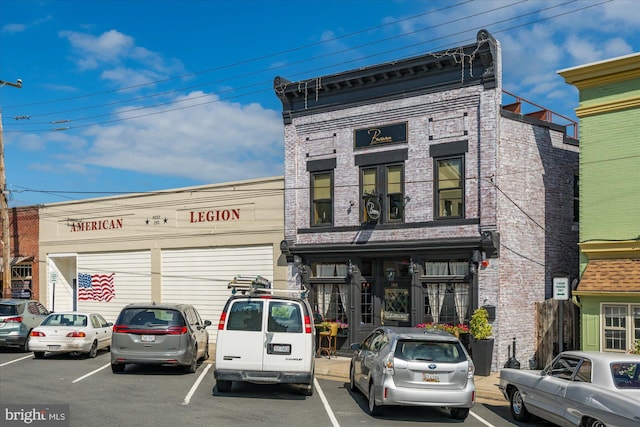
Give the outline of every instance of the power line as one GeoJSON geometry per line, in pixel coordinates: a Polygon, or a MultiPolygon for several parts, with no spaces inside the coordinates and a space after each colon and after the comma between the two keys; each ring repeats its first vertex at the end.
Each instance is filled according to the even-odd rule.
{"type": "MultiPolygon", "coordinates": [[[[514,3],[463,17],[446,22],[394,36],[319,56],[305,59],[284,65],[231,77],[214,82],[204,83],[209,84],[219,83],[243,77],[247,77],[280,68],[284,68],[301,63],[343,53],[375,44],[406,36],[463,20],[472,18],[522,3],[527,0],[521,0],[520,2],[514,3]]],[[[576,2],[578,0],[570,0],[563,3],[554,5],[506,19],[501,20],[485,25],[453,33],[421,42],[338,63],[310,70],[306,70],[298,74],[306,74],[321,71],[325,69],[360,61],[404,50],[461,34],[477,29],[510,21],[514,21],[523,17],[542,12],[576,2]]],[[[144,114],[128,117],[123,117],[90,124],[64,127],[54,130],[68,130],[90,126],[99,125],[151,116],[189,108],[193,108],[208,104],[214,103],[271,90],[270,88],[225,98],[221,98],[210,101],[144,114]]],[[[196,99],[216,96],[220,93],[231,92],[252,87],[265,85],[272,81],[262,81],[232,89],[191,98],[134,108],[127,110],[73,119],[74,122],[154,108],[186,102],[196,99]]],[[[593,7],[612,1],[607,0],[600,3],[565,12],[494,32],[497,33],[547,20],[593,7]]],[[[48,132],[52,129],[37,129],[30,132],[48,132]]],[[[98,108],[110,105],[110,103],[92,107],[98,108]]],[[[46,113],[38,116],[51,115],[60,113],[46,113]]],[[[41,123],[24,123],[30,125],[41,123]]],[[[243,62],[252,62],[252,59],[243,62]]],[[[34,118],[38,115],[30,115],[34,118]]],[[[150,95],[150,97],[159,95],[150,95]]]]}

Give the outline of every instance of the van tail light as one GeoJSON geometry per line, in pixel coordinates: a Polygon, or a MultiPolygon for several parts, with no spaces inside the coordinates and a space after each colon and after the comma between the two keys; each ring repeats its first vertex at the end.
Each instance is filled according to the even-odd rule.
{"type": "Polygon", "coordinates": [[[226,321],[227,313],[224,311],[223,311],[220,316],[220,318],[218,326],[218,330],[224,330],[224,326],[226,321]]]}
{"type": "Polygon", "coordinates": [[[304,317],[305,334],[311,334],[312,332],[311,320],[310,316],[306,315],[304,317]]]}
{"type": "Polygon", "coordinates": [[[72,332],[68,332],[70,333],[66,334],[66,337],[77,338],[82,338],[86,337],[86,336],[85,332],[79,331],[74,331],[72,332]]]}
{"type": "Polygon", "coordinates": [[[31,331],[30,336],[37,337],[44,337],[46,336],[43,332],[39,331],[31,331]]]}
{"type": "Polygon", "coordinates": [[[113,325],[112,330],[113,332],[118,333],[125,333],[129,332],[129,330],[128,326],[119,324],[115,324],[117,325],[113,325]]]}
{"type": "Polygon", "coordinates": [[[17,317],[12,317],[4,319],[3,322],[8,323],[21,323],[23,319],[21,316],[15,316],[17,317]]]}
{"type": "Polygon", "coordinates": [[[187,333],[187,326],[170,326],[167,330],[167,335],[183,335],[187,333]]]}

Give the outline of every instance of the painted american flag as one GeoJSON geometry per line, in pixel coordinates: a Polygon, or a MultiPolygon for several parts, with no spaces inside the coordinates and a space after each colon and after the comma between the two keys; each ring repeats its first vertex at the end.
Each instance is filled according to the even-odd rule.
{"type": "Polygon", "coordinates": [[[114,298],[115,294],[114,283],[115,273],[111,273],[110,275],[102,274],[96,274],[78,273],[78,300],[85,301],[98,301],[109,302],[114,298]]]}

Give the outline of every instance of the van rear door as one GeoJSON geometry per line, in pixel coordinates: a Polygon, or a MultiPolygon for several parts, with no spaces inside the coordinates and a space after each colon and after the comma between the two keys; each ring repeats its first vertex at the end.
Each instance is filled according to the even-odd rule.
{"type": "Polygon", "coordinates": [[[310,364],[313,359],[313,336],[311,331],[305,331],[304,315],[305,310],[301,303],[297,301],[269,300],[267,316],[267,329],[263,363],[263,371],[278,371],[309,372],[310,364]]]}
{"type": "Polygon", "coordinates": [[[256,298],[232,300],[227,312],[228,316],[226,324],[223,330],[218,330],[217,348],[223,350],[216,353],[216,366],[221,369],[258,371],[262,370],[262,358],[264,342],[263,331],[263,316],[265,300],[256,298]]]}

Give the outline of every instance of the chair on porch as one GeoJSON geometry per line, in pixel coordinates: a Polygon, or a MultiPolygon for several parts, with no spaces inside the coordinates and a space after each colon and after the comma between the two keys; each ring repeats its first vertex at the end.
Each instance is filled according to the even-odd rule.
{"type": "Polygon", "coordinates": [[[337,322],[331,322],[329,330],[319,332],[320,339],[319,343],[319,347],[317,352],[317,356],[324,354],[325,352],[330,359],[332,354],[335,356],[337,351],[336,346],[337,340],[337,336],[339,325],[337,322]]]}

